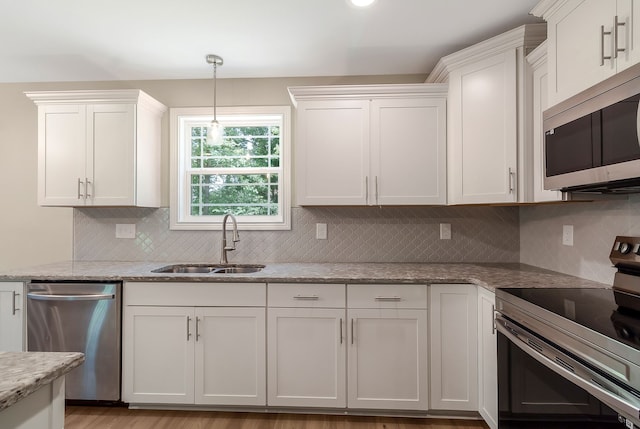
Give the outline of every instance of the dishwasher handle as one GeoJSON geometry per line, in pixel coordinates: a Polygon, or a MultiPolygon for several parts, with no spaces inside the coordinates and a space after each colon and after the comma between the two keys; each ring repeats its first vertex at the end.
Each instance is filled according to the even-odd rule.
{"type": "Polygon", "coordinates": [[[77,294],[73,295],[65,294],[54,294],[39,292],[31,292],[27,294],[27,298],[30,299],[44,301],[87,301],[106,300],[110,300],[115,299],[115,294],[77,294]]]}

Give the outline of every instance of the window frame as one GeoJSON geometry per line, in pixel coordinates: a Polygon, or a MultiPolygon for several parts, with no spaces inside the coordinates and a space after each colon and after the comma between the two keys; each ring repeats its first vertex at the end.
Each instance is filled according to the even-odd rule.
{"type": "MultiPolygon", "coordinates": [[[[183,144],[187,138],[183,124],[189,120],[210,122],[213,118],[213,109],[209,107],[170,108],[170,230],[220,230],[223,216],[203,216],[199,217],[191,215],[189,202],[191,193],[190,184],[186,172],[190,167],[186,164],[191,158],[183,144]]],[[[279,116],[283,119],[280,131],[280,166],[278,196],[280,212],[278,216],[236,216],[240,228],[246,230],[291,230],[291,190],[292,186],[291,165],[291,106],[235,106],[233,107],[217,107],[217,118],[223,126],[226,118],[233,122],[235,117],[241,116],[264,115],[279,116]]],[[[187,145],[190,154],[190,140],[187,145]]],[[[248,169],[247,174],[251,174],[252,170],[248,169]]]]}

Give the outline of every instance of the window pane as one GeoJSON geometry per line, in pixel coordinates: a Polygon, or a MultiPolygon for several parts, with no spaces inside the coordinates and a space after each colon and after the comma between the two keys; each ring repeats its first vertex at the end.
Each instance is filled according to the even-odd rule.
{"type": "Polygon", "coordinates": [[[192,206],[191,211],[192,215],[211,215],[230,212],[236,215],[278,215],[278,183],[276,174],[230,175],[194,175],[191,179],[191,200],[192,206]],[[196,206],[201,210],[195,210],[196,206]]]}
{"type": "Polygon", "coordinates": [[[182,193],[180,200],[187,204],[181,206],[181,213],[190,217],[203,219],[189,219],[185,222],[203,223],[210,222],[204,217],[221,216],[229,212],[242,217],[260,216],[256,221],[266,223],[281,222],[284,213],[279,196],[282,176],[281,165],[281,114],[243,113],[237,114],[220,115],[219,119],[223,128],[223,141],[216,144],[207,141],[209,117],[202,115],[187,118],[183,124],[189,129],[182,128],[180,145],[182,156],[181,174],[187,173],[187,184],[183,182],[182,193]],[[271,216],[277,217],[276,220],[263,219],[271,216]],[[243,172],[244,168],[252,171],[243,172]]]}

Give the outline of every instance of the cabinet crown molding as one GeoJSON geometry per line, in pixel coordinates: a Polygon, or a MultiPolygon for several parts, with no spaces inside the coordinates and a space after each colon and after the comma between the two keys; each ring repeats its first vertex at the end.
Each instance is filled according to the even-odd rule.
{"type": "Polygon", "coordinates": [[[427,78],[426,83],[438,83],[447,82],[449,74],[453,69],[457,69],[464,66],[509,50],[523,47],[527,49],[531,49],[537,46],[546,39],[546,23],[523,25],[514,29],[441,58],[427,78]]]}
{"type": "Polygon", "coordinates": [[[303,100],[318,100],[323,99],[332,100],[382,98],[386,98],[431,97],[429,96],[439,97],[446,96],[448,89],[448,84],[430,84],[420,83],[418,84],[398,84],[376,85],[341,85],[309,86],[289,87],[288,91],[294,106],[297,106],[297,102],[303,100]]]}
{"type": "Polygon", "coordinates": [[[164,112],[168,109],[164,105],[143,91],[135,89],[127,89],[123,90],[83,90],[61,91],[33,91],[23,93],[37,105],[60,104],[101,104],[108,103],[112,104],[123,103],[135,103],[160,113],[164,112]]]}
{"type": "Polygon", "coordinates": [[[541,17],[545,19],[550,15],[554,14],[554,13],[570,0],[541,0],[530,12],[530,14],[537,17],[541,17]]]}

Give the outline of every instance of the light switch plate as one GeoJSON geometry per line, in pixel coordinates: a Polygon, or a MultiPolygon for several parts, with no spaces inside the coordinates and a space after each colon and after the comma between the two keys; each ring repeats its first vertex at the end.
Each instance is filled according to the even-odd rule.
{"type": "Polygon", "coordinates": [[[440,223],[440,239],[446,240],[450,240],[451,238],[451,224],[447,223],[440,223]]]}
{"type": "Polygon", "coordinates": [[[134,224],[116,224],[116,228],[115,232],[116,238],[135,238],[136,234],[136,225],[134,224]]]}

